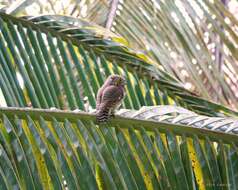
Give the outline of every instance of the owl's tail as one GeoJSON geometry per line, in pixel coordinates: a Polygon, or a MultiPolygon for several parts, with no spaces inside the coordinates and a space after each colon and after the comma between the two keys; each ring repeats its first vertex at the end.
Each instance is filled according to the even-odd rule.
{"type": "Polygon", "coordinates": [[[109,109],[104,109],[102,110],[98,110],[96,114],[96,121],[97,125],[99,123],[107,122],[109,118],[109,109]]]}

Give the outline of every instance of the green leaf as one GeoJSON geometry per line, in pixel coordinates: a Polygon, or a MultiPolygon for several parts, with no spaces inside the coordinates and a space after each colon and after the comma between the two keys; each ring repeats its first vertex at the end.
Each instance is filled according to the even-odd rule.
{"type": "MultiPolygon", "coordinates": [[[[0,178],[3,188],[10,188],[14,186],[21,189],[27,189],[54,188],[63,189],[65,185],[69,188],[86,189],[99,189],[103,188],[116,189],[128,189],[132,188],[139,189],[159,189],[168,188],[195,189],[202,188],[206,189],[223,188],[233,189],[236,185],[237,171],[237,135],[235,131],[230,133],[221,132],[212,118],[206,117],[202,120],[205,124],[202,128],[195,125],[202,117],[184,109],[170,106],[144,108],[138,111],[124,110],[107,124],[98,125],[94,123],[95,115],[90,113],[56,110],[20,108],[0,108],[1,123],[0,142],[0,155],[1,159],[0,168],[0,178]]],[[[232,125],[231,120],[228,125],[232,125]]]]}

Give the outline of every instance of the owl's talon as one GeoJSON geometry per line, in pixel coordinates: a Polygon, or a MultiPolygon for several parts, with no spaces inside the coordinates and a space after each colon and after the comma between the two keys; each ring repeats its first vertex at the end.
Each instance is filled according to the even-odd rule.
{"type": "Polygon", "coordinates": [[[115,111],[111,111],[110,116],[111,118],[115,118],[115,111]]]}
{"type": "Polygon", "coordinates": [[[115,118],[115,114],[114,113],[110,115],[111,118],[115,118]]]}
{"type": "Polygon", "coordinates": [[[100,120],[96,119],[96,124],[98,125],[105,124],[109,121],[107,120],[100,120]]]}

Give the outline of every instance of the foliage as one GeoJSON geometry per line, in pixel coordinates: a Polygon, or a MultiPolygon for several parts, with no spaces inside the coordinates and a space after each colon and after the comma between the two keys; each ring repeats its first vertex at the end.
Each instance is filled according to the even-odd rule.
{"type": "MultiPolygon", "coordinates": [[[[227,134],[198,128],[194,128],[179,124],[185,113],[193,114],[183,109],[161,107],[156,114],[151,108],[142,110],[134,114],[136,119],[132,119],[124,117],[118,117],[106,125],[96,126],[93,122],[96,116],[86,113],[55,110],[16,108],[0,108],[2,123],[0,133],[1,140],[0,153],[1,160],[0,167],[0,189],[12,189],[16,187],[23,189],[63,189],[65,185],[70,189],[193,189],[205,189],[225,187],[225,189],[236,189],[238,184],[237,177],[238,168],[237,161],[238,157],[237,150],[237,135],[227,134]],[[166,119],[171,114],[174,124],[147,120],[141,120],[141,117],[150,114],[166,119]]],[[[204,122],[203,128],[209,127],[214,122],[211,117],[209,122],[204,122]]],[[[193,123],[198,122],[200,116],[193,115],[193,123]]],[[[222,125],[227,127],[227,123],[222,125]]]]}
{"type": "MultiPolygon", "coordinates": [[[[9,74],[2,77],[11,78],[11,85],[6,83],[3,85],[8,85],[3,92],[7,98],[7,104],[10,106],[16,105],[25,106],[30,102],[33,107],[38,107],[47,108],[51,107],[75,109],[77,108],[84,109],[83,99],[87,96],[90,106],[95,107],[95,94],[105,78],[111,73],[120,73],[126,76],[128,83],[128,95],[125,100],[125,107],[137,109],[143,105],[149,105],[173,103],[180,105],[196,112],[208,115],[216,115],[221,113],[237,115],[237,113],[223,106],[205,100],[198,97],[191,92],[185,89],[182,84],[155,64],[142,54],[135,53],[129,48],[124,45],[103,38],[100,34],[96,35],[97,31],[91,28],[84,27],[81,29],[71,24],[77,21],[73,19],[70,24],[69,18],[58,16],[46,16],[24,19],[18,19],[0,12],[2,16],[1,25],[2,31],[1,46],[3,50],[1,58],[4,63],[5,73],[9,74]],[[22,77],[24,82],[26,94],[20,88],[19,83],[16,79],[17,75],[22,77]],[[16,86],[14,92],[6,92],[12,85],[16,86]],[[158,97],[164,94],[169,94],[161,102],[158,97]],[[80,87],[76,80],[81,81],[82,85],[82,92],[79,91],[80,87]],[[4,47],[7,42],[9,49],[4,51],[4,47]],[[17,66],[15,70],[12,67],[12,61],[17,66]],[[14,73],[14,78],[10,75],[10,71],[14,73]],[[10,63],[10,67],[6,65],[10,63]],[[49,59],[53,57],[54,60],[49,59]]],[[[125,41],[116,38],[117,41],[125,41]]]]}
{"type": "Polygon", "coordinates": [[[237,21],[233,14],[230,13],[231,6],[237,6],[237,2],[233,0],[228,1],[216,0],[212,1],[186,0],[167,1],[153,0],[137,0],[133,1],[127,0],[105,0],[101,1],[95,0],[78,1],[48,0],[43,4],[30,0],[22,0],[16,2],[22,2],[5,9],[12,14],[14,9],[18,9],[15,14],[25,15],[32,14],[32,9],[36,9],[35,14],[60,14],[71,15],[75,17],[82,17],[94,23],[97,23],[121,35],[127,40],[133,48],[143,52],[163,68],[168,73],[183,83],[186,88],[204,98],[217,103],[237,109],[237,100],[238,94],[237,79],[237,21]]]}
{"type": "MultiPolygon", "coordinates": [[[[92,12],[87,18],[107,28],[102,27],[74,17],[54,15],[16,17],[0,12],[0,88],[4,98],[0,105],[9,107],[0,109],[0,189],[190,189],[238,189],[238,171],[237,112],[227,107],[237,107],[235,91],[233,75],[236,75],[236,35],[234,31],[237,21],[218,1],[215,8],[211,2],[194,1],[203,11],[203,18],[199,17],[190,4],[185,0],[179,2],[185,5],[193,24],[184,20],[185,16],[180,12],[182,8],[170,1],[114,1],[84,1],[91,4],[92,12]],[[108,123],[99,126],[94,124],[95,116],[92,111],[95,107],[95,96],[106,77],[113,73],[124,75],[128,82],[127,93],[123,106],[127,110],[120,110],[120,114],[108,123]],[[208,32],[210,40],[218,37],[215,61],[211,58],[214,52],[204,42],[203,31],[208,32]],[[206,30],[207,22],[211,22],[213,30],[206,30]],[[222,20],[224,16],[229,18],[232,22],[228,24],[222,20]],[[175,13],[181,22],[173,22],[175,13]],[[191,83],[192,88],[187,90],[187,83],[191,83]],[[223,31],[228,31],[230,36],[223,35],[223,31]],[[120,35],[110,32],[114,29],[120,35]],[[196,58],[196,65],[191,64],[196,58]],[[169,104],[173,106],[156,106],[169,104]],[[183,62],[182,68],[177,66],[183,62]],[[188,76],[184,77],[184,69],[188,76]],[[176,106],[181,106],[189,109],[180,108],[176,106]],[[195,49],[198,44],[200,49],[195,49]],[[199,22],[195,21],[198,16],[199,22]],[[199,75],[201,69],[203,74],[199,75]]],[[[12,14],[18,14],[32,2],[25,0],[21,6],[11,6],[12,14]]],[[[79,7],[75,2],[74,13],[76,14],[79,7]]]]}

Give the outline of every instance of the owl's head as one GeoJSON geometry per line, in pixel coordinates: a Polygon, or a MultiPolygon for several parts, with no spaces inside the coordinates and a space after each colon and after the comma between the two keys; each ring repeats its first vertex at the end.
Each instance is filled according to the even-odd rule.
{"type": "Polygon", "coordinates": [[[125,78],[119,75],[110,75],[107,79],[107,84],[117,86],[122,86],[126,85],[126,81],[125,78]]]}

